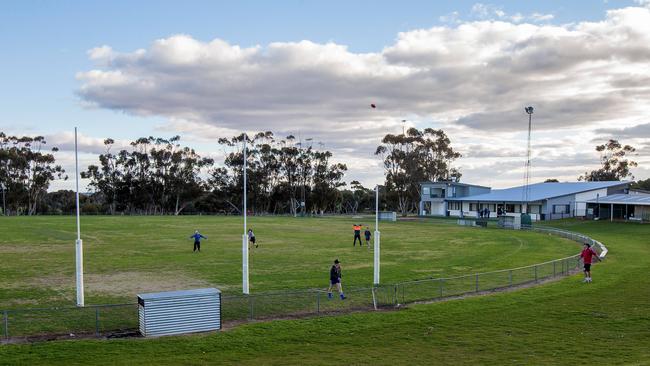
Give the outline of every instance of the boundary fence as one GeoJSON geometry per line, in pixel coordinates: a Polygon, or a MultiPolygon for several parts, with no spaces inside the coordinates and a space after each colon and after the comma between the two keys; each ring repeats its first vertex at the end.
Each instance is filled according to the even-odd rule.
{"type": "MultiPolygon", "coordinates": [[[[528,266],[453,277],[416,280],[381,286],[347,289],[345,300],[329,299],[325,291],[317,289],[294,291],[270,292],[247,295],[223,295],[222,300],[222,316],[225,324],[257,320],[314,316],[394,307],[405,304],[436,300],[534,283],[551,278],[570,275],[580,268],[580,259],[578,255],[568,257],[528,266]]],[[[138,323],[138,303],[97,305],[82,307],[67,307],[7,310],[1,310],[2,324],[0,328],[0,338],[3,343],[24,340],[40,340],[83,337],[113,337],[137,335],[138,323]]],[[[559,236],[581,243],[590,243],[603,258],[609,252],[603,244],[583,234],[552,228],[530,227],[523,229],[559,236]]]]}

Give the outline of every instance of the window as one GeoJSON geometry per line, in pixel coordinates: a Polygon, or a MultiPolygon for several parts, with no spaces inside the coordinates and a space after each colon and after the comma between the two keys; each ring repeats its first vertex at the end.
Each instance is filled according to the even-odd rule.
{"type": "Polygon", "coordinates": [[[460,210],[462,209],[461,202],[449,202],[449,210],[460,210]]]}
{"type": "Polygon", "coordinates": [[[422,194],[425,195],[429,195],[430,193],[430,188],[428,187],[423,187],[423,189],[422,194]]]}
{"type": "Polygon", "coordinates": [[[530,205],[529,208],[529,213],[540,214],[541,212],[541,206],[539,205],[530,205]]]}
{"type": "Polygon", "coordinates": [[[470,203],[469,206],[469,211],[477,211],[477,204],[475,203],[470,203]]]}
{"type": "Polygon", "coordinates": [[[515,209],[513,204],[506,204],[505,207],[505,211],[510,213],[515,212],[515,209]]]}
{"type": "Polygon", "coordinates": [[[566,214],[570,213],[570,205],[553,205],[553,213],[560,214],[566,214]]]}

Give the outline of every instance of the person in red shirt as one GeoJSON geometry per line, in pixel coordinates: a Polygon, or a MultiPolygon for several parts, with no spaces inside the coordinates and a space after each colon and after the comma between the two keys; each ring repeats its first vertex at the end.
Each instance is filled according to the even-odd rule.
{"type": "Polygon", "coordinates": [[[593,248],[588,243],[584,243],[584,248],[580,254],[582,260],[584,265],[584,270],[585,278],[582,282],[590,283],[592,282],[590,269],[592,262],[593,258],[596,258],[600,262],[601,260],[599,256],[593,248]]]}

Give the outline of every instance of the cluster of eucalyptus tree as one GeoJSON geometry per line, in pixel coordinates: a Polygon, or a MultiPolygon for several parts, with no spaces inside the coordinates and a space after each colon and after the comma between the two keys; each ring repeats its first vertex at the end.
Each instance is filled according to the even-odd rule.
{"type": "Polygon", "coordinates": [[[347,169],[345,164],[331,163],[332,153],[328,151],[320,151],[298,140],[292,134],[282,139],[277,139],[272,132],[266,131],[249,136],[242,134],[229,138],[220,138],[219,142],[227,151],[223,167],[210,170],[210,179],[213,188],[212,193],[214,201],[222,201],[229,205],[233,211],[239,211],[239,206],[234,202],[241,202],[241,195],[243,191],[243,139],[247,139],[247,188],[249,209],[256,213],[268,213],[277,214],[286,213],[295,215],[308,213],[341,212],[345,211],[343,197],[340,188],[346,185],[342,180],[347,169]]]}
{"type": "Polygon", "coordinates": [[[105,152],[99,156],[99,165],[89,165],[87,170],[81,173],[81,177],[89,180],[89,188],[94,191],[98,202],[105,208],[101,210],[113,215],[117,212],[133,214],[179,214],[189,205],[196,201],[208,187],[208,183],[200,174],[203,169],[213,165],[213,160],[199,156],[194,150],[188,147],[183,147],[179,144],[180,136],[175,136],[169,139],[149,137],[140,138],[130,143],[130,148],[113,153],[114,139],[104,139],[105,152]]]}
{"type": "Polygon", "coordinates": [[[462,156],[452,148],[450,140],[443,130],[427,128],[421,131],[415,128],[410,128],[401,135],[386,134],[377,148],[375,154],[382,157],[386,176],[385,184],[388,204],[403,215],[417,211],[421,193],[420,183],[424,181],[459,180],[461,176],[460,171],[452,166],[453,162],[462,156]]]}
{"type": "Polygon", "coordinates": [[[330,151],[319,151],[296,140],[293,135],[277,140],[271,131],[249,135],[242,134],[228,138],[221,138],[217,141],[223,148],[225,157],[222,164],[217,164],[214,159],[202,157],[194,150],[180,145],[178,135],[169,139],[148,137],[138,139],[130,144],[131,148],[113,152],[114,139],[105,139],[106,152],[99,156],[99,165],[90,165],[81,177],[88,179],[93,196],[100,206],[99,211],[111,214],[119,213],[138,214],[174,214],[198,212],[241,214],[243,196],[244,137],[246,141],[248,209],[257,214],[299,214],[333,212],[345,212],[347,207],[343,201],[344,195],[340,189],[345,185],[342,180],[347,167],[343,164],[330,162],[332,155],[330,151]]]}
{"type": "Polygon", "coordinates": [[[55,164],[54,152],[59,151],[55,146],[49,150],[45,150],[46,140],[43,136],[26,137],[9,136],[0,131],[0,184],[1,196],[0,208],[5,215],[32,215],[37,213],[39,206],[46,195],[51,181],[55,179],[66,179],[65,172],[61,166],[55,164]]]}

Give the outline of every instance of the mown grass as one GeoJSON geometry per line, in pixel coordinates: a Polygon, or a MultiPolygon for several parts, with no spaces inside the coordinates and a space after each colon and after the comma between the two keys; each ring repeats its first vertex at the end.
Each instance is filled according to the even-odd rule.
{"type": "MultiPolygon", "coordinates": [[[[220,288],[227,294],[241,293],[241,242],[242,222],[240,217],[98,217],[82,217],[86,293],[86,304],[134,302],[136,293],[212,286],[220,288]],[[191,235],[196,228],[210,239],[202,243],[202,253],[193,253],[191,235]]],[[[392,283],[423,278],[452,276],[532,264],[574,254],[578,249],[574,242],[535,233],[461,227],[448,220],[430,220],[422,222],[381,223],[382,237],[382,283],[392,283]]],[[[373,219],[324,218],[250,217],[249,224],[256,232],[260,247],[251,250],[250,263],[251,293],[292,289],[325,288],[328,283],[328,271],[333,259],[339,258],[343,265],[343,281],[345,288],[366,287],[372,284],[372,250],[352,246],[352,224],[358,222],[373,223],[373,219]]],[[[74,242],[76,235],[74,217],[1,217],[0,222],[0,309],[75,305],[74,267],[74,242]]]]}
{"type": "Polygon", "coordinates": [[[248,324],[217,334],[152,339],[99,341],[95,340],[52,342],[23,345],[7,345],[0,348],[0,364],[66,364],[130,365],[139,364],[324,365],[333,363],[386,365],[441,364],[466,365],[486,364],[503,365],[554,365],[586,364],[609,365],[649,365],[650,361],[650,281],[646,273],[650,265],[650,228],[646,225],[616,223],[567,221],[553,224],[589,235],[607,244],[610,251],[607,261],[594,267],[593,284],[583,284],[579,275],[546,285],[513,292],[426,305],[419,305],[395,312],[372,312],[330,317],[248,324]]]}

